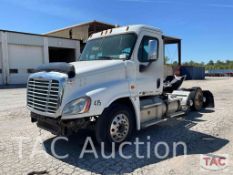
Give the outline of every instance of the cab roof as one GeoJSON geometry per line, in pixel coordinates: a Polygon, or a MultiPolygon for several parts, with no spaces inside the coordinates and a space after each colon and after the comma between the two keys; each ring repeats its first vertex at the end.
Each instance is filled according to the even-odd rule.
{"type": "Polygon", "coordinates": [[[141,25],[130,25],[128,26],[124,26],[110,29],[106,30],[105,30],[101,32],[96,33],[89,37],[89,39],[93,39],[101,37],[113,35],[123,33],[128,33],[133,32],[137,34],[139,34],[142,29],[149,30],[153,31],[154,32],[162,34],[162,32],[159,28],[151,27],[153,26],[141,25]]]}

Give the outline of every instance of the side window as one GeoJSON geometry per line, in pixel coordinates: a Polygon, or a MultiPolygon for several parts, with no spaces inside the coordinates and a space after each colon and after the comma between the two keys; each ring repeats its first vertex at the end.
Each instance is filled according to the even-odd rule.
{"type": "Polygon", "coordinates": [[[138,52],[138,60],[141,62],[148,62],[148,58],[149,46],[148,48],[149,44],[150,39],[151,40],[155,40],[157,43],[157,56],[158,54],[158,48],[159,44],[158,43],[158,39],[152,37],[146,36],[144,36],[140,44],[138,52]]]}

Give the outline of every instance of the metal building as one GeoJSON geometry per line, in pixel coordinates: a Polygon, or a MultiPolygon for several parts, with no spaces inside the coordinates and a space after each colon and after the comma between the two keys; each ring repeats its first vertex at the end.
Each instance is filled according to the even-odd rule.
{"type": "Polygon", "coordinates": [[[60,62],[58,61],[67,62],[75,61],[79,58],[80,52],[80,41],[56,37],[49,37],[47,36],[34,34],[17,32],[12,31],[0,30],[0,85],[5,84],[25,84],[29,75],[38,65],[51,62],[60,62]]]}
{"type": "Polygon", "coordinates": [[[70,62],[78,60],[81,52],[85,44],[85,40],[92,34],[101,31],[115,27],[114,25],[96,21],[89,22],[80,24],[53,31],[43,35],[10,31],[4,30],[0,30],[0,85],[11,84],[25,84],[29,75],[38,65],[51,62],[70,62]]]}
{"type": "Polygon", "coordinates": [[[85,44],[84,42],[88,39],[88,37],[94,33],[113,28],[117,27],[116,26],[111,24],[106,23],[94,20],[94,21],[84,23],[76,25],[71,26],[53,31],[46,33],[45,35],[49,36],[64,37],[62,38],[73,39],[77,39],[81,41],[81,52],[85,44]]]}

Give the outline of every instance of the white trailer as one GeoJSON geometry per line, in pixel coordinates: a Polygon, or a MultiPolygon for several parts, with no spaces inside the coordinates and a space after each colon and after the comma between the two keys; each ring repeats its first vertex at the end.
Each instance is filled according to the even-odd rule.
{"type": "Polygon", "coordinates": [[[51,62],[61,61],[70,62],[75,61],[79,58],[80,52],[80,44],[79,40],[73,40],[55,37],[48,37],[41,35],[25,33],[6,31],[0,30],[0,85],[7,84],[26,84],[28,77],[32,70],[39,66],[39,65],[44,64],[51,62]],[[63,60],[57,56],[60,52],[64,53],[60,57],[64,58],[63,60]]]}
{"type": "Polygon", "coordinates": [[[203,107],[214,107],[214,101],[212,93],[207,90],[203,92],[200,87],[195,87],[188,89],[179,89],[185,77],[168,76],[164,81],[164,37],[161,30],[149,26],[137,25],[129,26],[111,29],[95,34],[89,38],[79,61],[68,64],[60,63],[43,65],[38,68],[37,73],[32,74],[29,78],[27,88],[27,105],[31,113],[31,121],[37,123],[38,127],[45,129],[57,135],[62,134],[68,135],[82,128],[92,128],[95,130],[96,138],[99,143],[103,142],[109,146],[113,143],[119,145],[130,137],[135,130],[140,130],[147,127],[170,118],[183,115],[190,110],[199,110],[203,107]]]}

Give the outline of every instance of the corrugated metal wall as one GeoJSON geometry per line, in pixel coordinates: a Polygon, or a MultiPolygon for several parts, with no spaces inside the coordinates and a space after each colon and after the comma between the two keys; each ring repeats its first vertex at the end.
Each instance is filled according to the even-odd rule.
{"type": "Polygon", "coordinates": [[[60,37],[76,39],[84,41],[88,39],[88,38],[91,34],[99,32],[105,30],[110,29],[116,27],[113,25],[104,23],[96,21],[92,21],[94,22],[90,22],[74,26],[73,26],[66,28],[55,31],[50,32],[45,35],[50,36],[56,36],[60,37]]]}
{"type": "Polygon", "coordinates": [[[80,26],[67,29],[62,30],[55,32],[53,32],[46,35],[51,36],[55,36],[59,37],[68,38],[68,40],[71,36],[73,40],[74,39],[77,39],[84,40],[88,39],[89,35],[88,31],[89,27],[89,24],[81,26],[80,26]]]}

